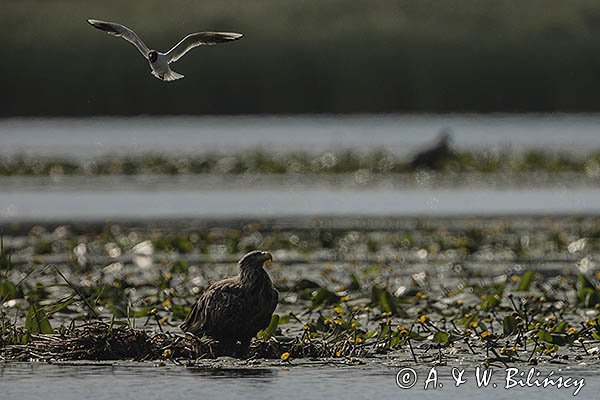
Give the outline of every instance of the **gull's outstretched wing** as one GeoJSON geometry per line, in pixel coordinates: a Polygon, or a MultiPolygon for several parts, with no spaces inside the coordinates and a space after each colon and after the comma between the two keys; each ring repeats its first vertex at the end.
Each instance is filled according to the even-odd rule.
{"type": "Polygon", "coordinates": [[[200,32],[191,34],[185,37],[170,50],[166,54],[170,64],[178,60],[190,50],[201,45],[211,45],[240,39],[243,35],[238,33],[218,32],[200,32]]]}
{"type": "Polygon", "coordinates": [[[148,55],[149,49],[143,41],[139,38],[135,32],[128,28],[122,25],[116,23],[110,22],[101,21],[92,19],[88,19],[87,22],[94,27],[115,36],[120,37],[130,42],[135,45],[142,55],[147,59],[148,55]]]}

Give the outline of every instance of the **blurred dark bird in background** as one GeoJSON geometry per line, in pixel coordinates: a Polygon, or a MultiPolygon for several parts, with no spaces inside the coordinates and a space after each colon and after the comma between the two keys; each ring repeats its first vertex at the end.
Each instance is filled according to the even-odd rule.
{"type": "Polygon", "coordinates": [[[450,148],[451,132],[449,129],[443,129],[433,145],[417,153],[410,162],[410,166],[413,170],[422,169],[438,170],[442,169],[445,163],[455,157],[455,152],[450,148]]]}
{"type": "Polygon", "coordinates": [[[239,343],[240,354],[244,355],[248,349],[251,340],[259,330],[266,328],[269,324],[278,301],[278,292],[273,286],[272,281],[262,265],[270,265],[273,256],[268,252],[254,251],[245,255],[238,263],[238,275],[211,284],[201,295],[180,327],[185,332],[191,333],[197,336],[207,336],[218,341],[224,352],[235,353],[239,343]]]}

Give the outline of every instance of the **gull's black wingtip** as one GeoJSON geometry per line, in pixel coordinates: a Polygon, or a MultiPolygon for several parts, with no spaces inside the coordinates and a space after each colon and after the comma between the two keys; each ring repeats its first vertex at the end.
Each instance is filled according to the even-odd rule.
{"type": "Polygon", "coordinates": [[[116,27],[120,26],[119,25],[115,23],[92,19],[87,19],[87,21],[91,26],[95,28],[117,36],[121,35],[119,31],[116,27]]]}
{"type": "Polygon", "coordinates": [[[97,29],[104,30],[106,30],[102,21],[97,20],[93,19],[88,19],[86,20],[89,25],[97,29]]]}

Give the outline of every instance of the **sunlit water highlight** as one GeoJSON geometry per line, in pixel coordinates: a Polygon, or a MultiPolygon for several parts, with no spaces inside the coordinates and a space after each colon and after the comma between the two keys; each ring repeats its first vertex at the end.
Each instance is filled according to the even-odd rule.
{"type": "Polygon", "coordinates": [[[228,217],[279,217],[283,216],[348,215],[378,216],[385,215],[420,215],[424,216],[447,215],[556,214],[596,214],[600,212],[600,189],[542,189],[532,190],[452,189],[396,190],[365,190],[316,188],[297,190],[287,188],[267,189],[215,190],[196,191],[182,190],[154,191],[130,191],[125,189],[106,191],[74,191],[58,192],[36,191],[20,191],[0,193],[0,221],[29,220],[49,220],[125,218],[150,219],[154,218],[201,217],[217,218],[228,217]]]}
{"type": "Polygon", "coordinates": [[[151,152],[160,153],[201,153],[209,151],[236,151],[261,147],[272,152],[307,151],[319,152],[344,148],[367,151],[382,148],[400,155],[410,154],[425,143],[435,139],[442,129],[451,129],[454,143],[458,148],[488,149],[496,150],[509,148],[518,151],[530,148],[541,148],[563,151],[586,152],[600,147],[600,115],[571,114],[479,115],[400,115],[319,116],[163,117],[103,118],[0,119],[0,154],[23,154],[82,158],[109,155],[151,152]]]}

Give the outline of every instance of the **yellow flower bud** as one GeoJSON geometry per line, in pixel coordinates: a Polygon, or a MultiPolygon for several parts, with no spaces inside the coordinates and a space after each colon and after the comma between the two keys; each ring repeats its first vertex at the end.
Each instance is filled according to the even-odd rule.
{"type": "Polygon", "coordinates": [[[492,333],[488,331],[485,331],[480,334],[480,338],[483,340],[485,340],[493,335],[492,334],[492,333]]]}
{"type": "Polygon", "coordinates": [[[398,327],[397,325],[397,330],[403,335],[408,334],[408,330],[403,326],[399,325],[398,327]]]}
{"type": "Polygon", "coordinates": [[[172,306],[171,300],[169,299],[165,299],[167,300],[164,300],[161,304],[163,307],[168,308],[172,306]]]}

